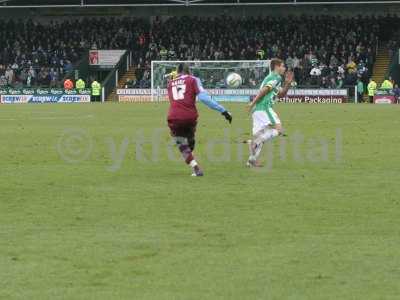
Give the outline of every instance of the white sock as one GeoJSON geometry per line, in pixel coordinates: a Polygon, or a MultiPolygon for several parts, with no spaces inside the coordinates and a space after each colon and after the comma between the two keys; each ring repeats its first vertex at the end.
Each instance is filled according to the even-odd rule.
{"type": "Polygon", "coordinates": [[[254,161],[258,158],[261,152],[264,143],[278,136],[279,134],[278,130],[273,128],[267,128],[263,130],[263,132],[258,135],[253,140],[253,145],[255,145],[251,154],[249,158],[249,160],[254,161]]]}
{"type": "Polygon", "coordinates": [[[257,159],[259,156],[263,147],[263,143],[264,144],[262,141],[261,143],[255,144],[255,148],[254,150],[253,157],[254,159],[252,160],[257,160],[257,159]]]}
{"type": "Polygon", "coordinates": [[[264,143],[271,139],[272,139],[278,136],[279,134],[278,130],[273,128],[268,128],[270,129],[266,129],[264,133],[261,136],[262,139],[264,143]]]}
{"type": "Polygon", "coordinates": [[[198,165],[196,161],[194,160],[193,159],[190,163],[190,166],[193,168],[197,166],[198,165]]]}

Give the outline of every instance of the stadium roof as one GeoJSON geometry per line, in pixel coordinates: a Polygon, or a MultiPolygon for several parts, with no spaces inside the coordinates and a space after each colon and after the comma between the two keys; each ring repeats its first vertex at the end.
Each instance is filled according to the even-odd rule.
{"type": "Polygon", "coordinates": [[[362,4],[372,3],[387,4],[400,4],[400,1],[358,0],[336,0],[332,1],[328,0],[316,0],[312,1],[306,0],[271,0],[267,1],[263,0],[0,0],[0,8],[27,7],[51,7],[55,6],[78,7],[115,6],[177,6],[218,5],[296,5],[319,4],[362,4]]]}

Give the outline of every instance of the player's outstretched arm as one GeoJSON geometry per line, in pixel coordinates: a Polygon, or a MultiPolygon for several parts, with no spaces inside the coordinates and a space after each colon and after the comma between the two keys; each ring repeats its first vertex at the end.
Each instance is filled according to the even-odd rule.
{"type": "Polygon", "coordinates": [[[200,101],[204,104],[211,109],[215,110],[221,113],[230,124],[232,121],[232,116],[224,107],[214,100],[211,97],[206,91],[202,91],[197,95],[199,100],[200,101]]]}
{"type": "Polygon", "coordinates": [[[196,78],[196,80],[198,88],[199,93],[197,94],[198,100],[204,104],[211,109],[215,110],[221,113],[230,124],[232,121],[232,115],[221,105],[216,101],[212,99],[210,95],[208,93],[202,86],[201,82],[199,78],[196,78]]]}
{"type": "Polygon", "coordinates": [[[248,109],[250,113],[251,112],[256,104],[266,95],[272,90],[272,87],[268,85],[266,87],[265,85],[248,105],[248,109]]]}

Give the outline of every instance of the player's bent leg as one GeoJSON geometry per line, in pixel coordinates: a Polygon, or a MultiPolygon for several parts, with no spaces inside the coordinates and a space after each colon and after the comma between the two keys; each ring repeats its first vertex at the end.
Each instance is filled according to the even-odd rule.
{"type": "Polygon", "coordinates": [[[192,168],[193,172],[192,176],[203,176],[203,173],[196,161],[192,152],[195,146],[195,134],[197,122],[197,118],[193,119],[168,119],[168,126],[170,129],[171,134],[185,162],[192,168]]]}
{"type": "Polygon", "coordinates": [[[261,152],[263,146],[263,142],[261,138],[263,134],[265,129],[269,123],[268,117],[265,111],[256,111],[252,113],[253,124],[253,128],[252,130],[253,134],[253,138],[248,141],[249,147],[249,151],[250,155],[246,164],[249,167],[257,167],[261,166],[257,160],[261,152]]]}
{"type": "Polygon", "coordinates": [[[277,114],[270,107],[267,111],[263,112],[257,112],[256,116],[253,113],[253,132],[254,136],[249,145],[250,155],[246,166],[255,167],[262,166],[257,161],[262,149],[264,143],[278,136],[283,133],[283,132],[280,120],[277,114]]]}
{"type": "Polygon", "coordinates": [[[259,167],[263,166],[258,162],[258,159],[261,153],[264,143],[270,140],[271,140],[279,135],[279,131],[274,127],[270,126],[267,126],[254,137],[250,146],[250,156],[247,165],[251,167],[259,167]]]}
{"type": "Polygon", "coordinates": [[[187,164],[191,164],[189,163],[194,159],[192,153],[188,144],[187,138],[179,136],[175,137],[174,138],[175,142],[179,149],[181,153],[183,158],[187,164]]]}
{"type": "Polygon", "coordinates": [[[188,139],[186,137],[176,136],[175,135],[174,139],[183,158],[187,165],[188,165],[193,169],[193,173],[192,176],[202,176],[204,175],[193,155],[192,151],[189,145],[188,139]]]}
{"type": "Polygon", "coordinates": [[[189,146],[192,152],[193,150],[194,152],[196,142],[195,141],[195,125],[189,128],[188,127],[188,131],[186,135],[185,136],[187,137],[189,146]]]}
{"type": "Polygon", "coordinates": [[[188,145],[192,152],[194,151],[196,142],[195,139],[195,134],[196,130],[197,122],[196,120],[187,120],[189,121],[184,121],[182,125],[180,126],[179,135],[180,136],[187,138],[188,145]]]}
{"type": "MultiPolygon", "coordinates": [[[[185,137],[187,138],[189,147],[192,152],[194,151],[196,142],[195,139],[195,134],[196,130],[197,122],[196,120],[191,120],[186,124],[186,128],[185,137]]],[[[203,176],[204,174],[200,168],[195,160],[193,160],[191,164],[192,169],[193,167],[193,172],[192,176],[203,176]]]]}
{"type": "Polygon", "coordinates": [[[194,151],[195,147],[195,141],[194,137],[189,139],[188,140],[189,148],[192,150],[190,151],[194,151]]]}
{"type": "Polygon", "coordinates": [[[264,132],[261,136],[260,138],[263,143],[267,142],[267,141],[271,140],[276,137],[279,136],[280,132],[275,126],[271,127],[267,127],[264,132]]]}
{"type": "Polygon", "coordinates": [[[264,142],[265,142],[278,136],[279,135],[283,135],[283,129],[278,115],[272,108],[268,108],[266,113],[267,113],[269,124],[263,137],[264,142]]]}

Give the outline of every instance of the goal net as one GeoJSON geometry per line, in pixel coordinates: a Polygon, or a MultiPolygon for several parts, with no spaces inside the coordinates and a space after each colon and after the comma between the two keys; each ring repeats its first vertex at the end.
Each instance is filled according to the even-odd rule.
{"type": "Polygon", "coordinates": [[[269,65],[270,61],[266,60],[246,61],[239,61],[152,61],[151,66],[151,93],[152,101],[163,101],[167,100],[167,86],[170,73],[176,70],[179,63],[184,63],[188,64],[193,75],[199,77],[203,83],[203,87],[218,101],[224,101],[245,102],[249,101],[251,95],[254,95],[257,91],[261,82],[265,77],[269,70],[269,65]],[[236,89],[230,89],[226,84],[226,76],[233,72],[240,74],[242,78],[242,85],[236,89]]]}

